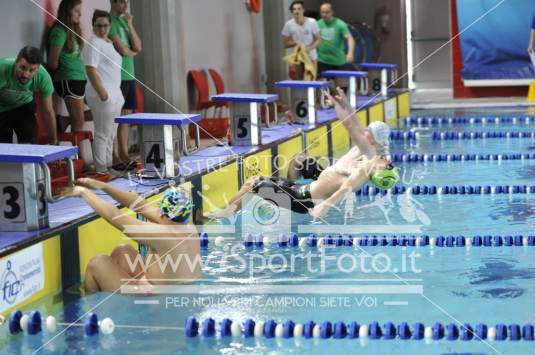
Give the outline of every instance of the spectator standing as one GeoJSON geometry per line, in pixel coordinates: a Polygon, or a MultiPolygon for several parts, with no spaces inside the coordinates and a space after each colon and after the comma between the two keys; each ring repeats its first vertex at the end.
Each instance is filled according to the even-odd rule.
{"type": "Polygon", "coordinates": [[[113,153],[113,143],[117,127],[113,120],[120,115],[124,100],[121,90],[121,72],[122,60],[121,55],[117,52],[108,36],[112,18],[108,12],[101,10],[95,10],[92,20],[93,30],[93,35],[88,44],[83,50],[82,55],[86,68],[87,76],[89,81],[86,87],[87,97],[87,102],[92,112],[94,124],[94,131],[93,154],[97,173],[106,173],[112,165],[113,153]]]}
{"type": "MultiPolygon", "coordinates": [[[[141,52],[142,48],[142,43],[133,24],[133,16],[128,13],[128,0],[110,0],[111,4],[111,27],[108,35],[117,51],[122,57],[121,88],[125,102],[121,113],[122,115],[131,114],[138,106],[136,95],[136,83],[134,73],[134,56],[141,52]]],[[[117,149],[116,160],[122,164],[117,168],[128,169],[136,167],[135,161],[131,161],[128,154],[128,148],[129,124],[119,124],[117,132],[117,149]]]]}
{"type": "Polygon", "coordinates": [[[36,92],[40,94],[40,99],[41,116],[47,129],[50,143],[57,144],[56,119],[52,103],[52,95],[54,91],[52,80],[45,68],[41,65],[42,59],[39,49],[29,46],[22,48],[16,58],[8,57],[0,59],[0,143],[13,143],[13,131],[17,135],[17,143],[33,143],[36,132],[36,122],[35,115],[36,107],[33,96],[36,92]]]}
{"type": "Polygon", "coordinates": [[[354,54],[355,43],[347,25],[344,21],[338,18],[334,17],[334,12],[331,4],[327,2],[321,5],[320,10],[321,19],[318,22],[321,40],[321,43],[318,49],[318,69],[319,73],[329,70],[344,70],[347,64],[352,64],[354,60],[354,54]]]}
{"type": "MultiPolygon", "coordinates": [[[[293,18],[286,22],[282,30],[283,42],[284,48],[292,48],[302,44],[305,47],[309,57],[313,63],[315,71],[317,70],[317,61],[318,57],[316,48],[320,45],[321,40],[319,34],[319,29],[317,21],[315,19],[304,16],[305,9],[303,1],[293,1],[290,6],[289,10],[292,12],[293,18]]],[[[296,71],[298,80],[302,80],[304,75],[304,70],[303,66],[297,66],[296,71]]]]}
{"type": "MultiPolygon", "coordinates": [[[[86,83],[87,81],[84,64],[81,58],[81,52],[83,45],[82,33],[80,24],[82,0],[62,0],[58,8],[57,19],[50,31],[48,37],[48,67],[53,76],[54,87],[57,94],[64,99],[70,119],[71,131],[78,132],[83,130],[84,121],[84,100],[86,83]]],[[[81,157],[87,156],[84,151],[83,143],[79,147],[81,157]]]]}

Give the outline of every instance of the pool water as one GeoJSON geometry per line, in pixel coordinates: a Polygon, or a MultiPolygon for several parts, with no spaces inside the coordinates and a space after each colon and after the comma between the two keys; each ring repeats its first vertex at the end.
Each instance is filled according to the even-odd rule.
{"type": "MultiPolygon", "coordinates": [[[[38,336],[18,335],[12,337],[2,328],[0,352],[8,354],[30,353],[38,349],[42,353],[125,353],[240,354],[291,353],[448,354],[456,353],[493,354],[535,354],[535,343],[527,341],[455,341],[344,339],[209,337],[186,338],[183,330],[185,318],[194,315],[199,322],[210,317],[218,322],[225,318],[242,322],[247,319],[304,322],[343,321],[369,325],[372,321],[414,324],[419,321],[429,327],[435,323],[484,323],[488,326],[535,323],[535,247],[506,246],[484,247],[403,247],[399,246],[279,247],[275,241],[282,228],[278,225],[263,226],[264,236],[271,237],[272,243],[261,247],[244,247],[240,227],[251,219],[245,211],[236,220],[237,232],[226,236],[222,245],[214,245],[215,235],[211,235],[209,246],[202,254],[203,278],[188,292],[184,286],[177,286],[165,295],[145,296],[99,293],[67,302],[61,311],[52,311],[59,321],[83,323],[79,318],[91,310],[102,318],[111,317],[117,326],[112,336],[85,337],[82,326],[73,326],[55,338],[45,332],[38,336]]],[[[331,209],[323,222],[313,222],[309,216],[290,214],[292,232],[298,232],[300,228],[323,228],[326,232],[317,236],[350,234],[354,237],[392,235],[466,236],[485,235],[535,235],[535,196],[531,194],[445,195],[357,196],[351,204],[341,203],[340,210],[331,209]]],[[[535,181],[535,160],[487,161],[398,163],[406,185],[532,185],[535,181]]],[[[424,136],[418,142],[394,142],[392,153],[439,153],[492,154],[533,152],[535,139],[488,139],[435,142],[424,136]]],[[[48,315],[52,309],[38,305],[32,308],[48,315]]],[[[212,225],[231,224],[232,220],[223,220],[212,225]]],[[[306,238],[308,232],[299,235],[306,238]]]]}

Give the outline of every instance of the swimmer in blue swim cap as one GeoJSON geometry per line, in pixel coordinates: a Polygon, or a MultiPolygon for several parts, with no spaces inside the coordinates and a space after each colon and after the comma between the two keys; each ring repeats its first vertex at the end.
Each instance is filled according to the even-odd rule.
{"type": "Polygon", "coordinates": [[[179,187],[171,187],[164,191],[162,198],[160,200],[159,205],[162,216],[174,222],[181,223],[185,222],[190,216],[194,206],[193,205],[190,194],[183,188],[179,187]]]}
{"type": "Polygon", "coordinates": [[[234,212],[240,207],[242,198],[248,193],[254,193],[267,200],[275,193],[284,193],[289,196],[290,200],[289,206],[280,206],[302,214],[309,213],[316,219],[323,218],[331,207],[335,205],[343,199],[347,193],[356,191],[369,181],[381,189],[391,189],[399,180],[399,172],[389,159],[390,128],[384,122],[374,122],[365,128],[360,126],[359,120],[355,118],[355,111],[350,105],[349,101],[341,89],[337,88],[338,94],[333,98],[327,91],[326,94],[334,104],[339,119],[347,129],[356,146],[352,148],[332,165],[321,171],[315,180],[308,184],[300,184],[294,180],[275,177],[254,177],[248,180],[230,201],[225,209],[206,215],[210,217],[225,217],[234,212]]]}
{"type": "Polygon", "coordinates": [[[161,199],[155,203],[151,203],[135,193],[121,190],[101,181],[88,178],[77,179],[76,186],[66,189],[62,195],[82,197],[93,208],[95,212],[128,237],[148,247],[148,255],[142,255],[128,243],[116,246],[111,255],[99,255],[92,258],[86,267],[84,284],[86,292],[90,293],[99,291],[114,292],[125,286],[137,287],[140,292],[152,293],[153,285],[160,282],[153,280],[179,280],[183,283],[200,277],[201,271],[199,259],[200,247],[197,230],[190,220],[193,206],[189,192],[180,187],[170,187],[162,195],[161,199]],[[115,205],[100,198],[91,190],[101,190],[122,205],[142,216],[144,220],[139,219],[132,213],[119,210],[115,205]],[[156,261],[161,258],[165,258],[173,261],[182,260],[177,267],[170,262],[163,267],[156,261]]]}

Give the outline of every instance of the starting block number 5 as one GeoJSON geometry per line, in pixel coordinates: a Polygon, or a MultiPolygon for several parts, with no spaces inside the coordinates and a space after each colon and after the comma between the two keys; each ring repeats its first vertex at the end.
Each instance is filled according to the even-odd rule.
{"type": "Polygon", "coordinates": [[[236,133],[236,138],[241,139],[248,139],[250,135],[250,132],[248,128],[250,126],[249,121],[249,117],[236,117],[238,118],[234,120],[236,126],[234,130],[236,133]]]}

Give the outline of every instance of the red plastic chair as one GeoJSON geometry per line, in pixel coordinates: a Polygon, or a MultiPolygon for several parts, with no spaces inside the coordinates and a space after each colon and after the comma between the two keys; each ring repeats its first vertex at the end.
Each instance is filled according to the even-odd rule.
{"type": "MultiPolygon", "coordinates": [[[[81,131],[77,132],[63,133],[58,133],[58,142],[70,142],[74,146],[78,146],[81,141],[88,139],[93,143],[93,135],[91,131],[81,131]]],[[[33,96],[36,104],[36,115],[37,131],[36,144],[49,144],[50,142],[49,138],[46,131],[44,124],[40,115],[40,100],[38,96],[33,96]]]]}
{"type": "MultiPolygon", "coordinates": [[[[225,93],[225,87],[223,79],[219,73],[214,69],[208,69],[208,71],[214,84],[216,90],[216,94],[221,94],[225,93]]],[[[216,105],[216,111],[219,107],[220,111],[219,117],[221,117],[223,108],[228,108],[229,104],[226,102],[217,102],[216,105]]]]}
{"type": "Polygon", "coordinates": [[[188,73],[192,79],[198,94],[198,98],[196,108],[197,111],[201,111],[202,116],[206,118],[207,109],[216,107],[216,103],[211,101],[209,95],[209,89],[208,82],[204,74],[199,71],[192,70],[188,73]]]}

